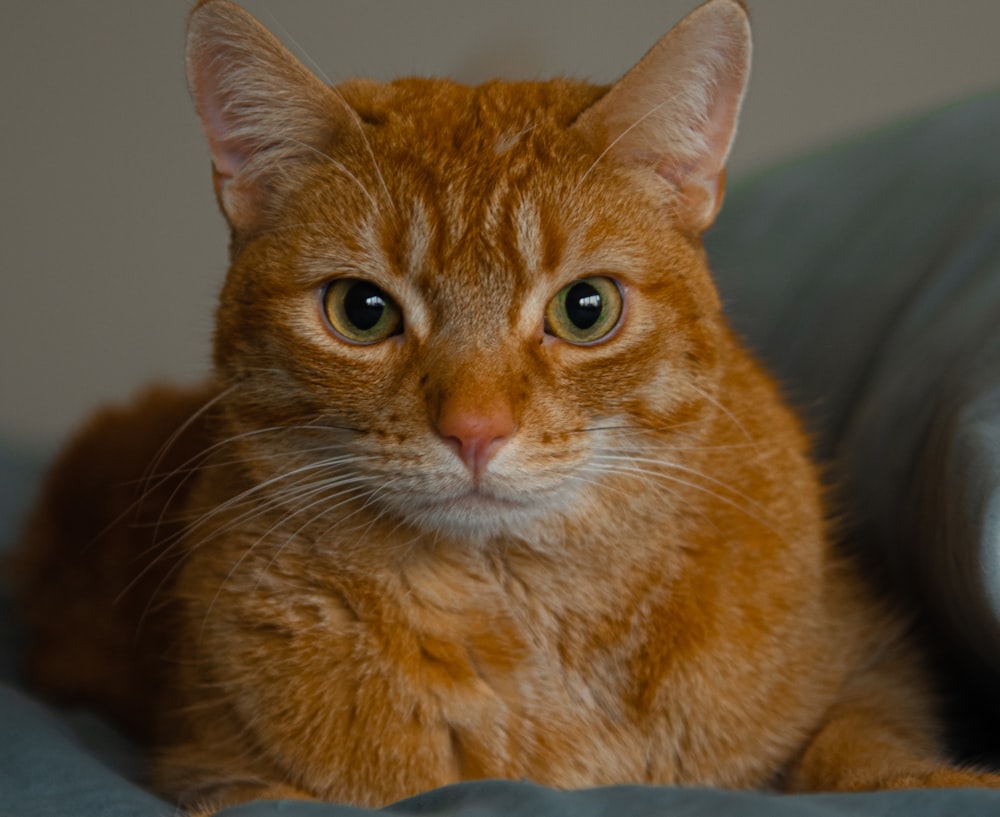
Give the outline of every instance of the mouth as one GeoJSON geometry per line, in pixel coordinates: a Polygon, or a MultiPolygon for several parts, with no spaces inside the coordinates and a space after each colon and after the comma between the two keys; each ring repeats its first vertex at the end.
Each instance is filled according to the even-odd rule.
{"type": "Polygon", "coordinates": [[[523,510],[526,506],[524,502],[500,496],[479,486],[475,486],[462,493],[444,498],[433,499],[423,503],[423,509],[459,513],[466,512],[503,511],[523,510]]]}
{"type": "Polygon", "coordinates": [[[479,536],[507,532],[520,527],[532,514],[533,503],[496,494],[480,486],[476,486],[452,495],[428,497],[409,505],[405,512],[410,519],[421,527],[454,534],[479,536]]]}

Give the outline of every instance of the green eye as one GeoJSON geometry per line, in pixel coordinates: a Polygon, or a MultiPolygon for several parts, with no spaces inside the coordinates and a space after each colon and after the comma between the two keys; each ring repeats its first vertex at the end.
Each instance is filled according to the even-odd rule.
{"type": "Polygon", "coordinates": [[[361,344],[374,344],[402,331],[402,313],[393,300],[374,284],[360,279],[338,279],[328,284],[323,294],[323,306],[326,317],[332,329],[345,340],[361,344]]]}
{"type": "Polygon", "coordinates": [[[549,304],[545,312],[546,332],[571,343],[582,344],[598,341],[610,333],[618,323],[622,310],[622,295],[614,281],[605,277],[588,277],[574,282],[563,288],[549,304]]]}

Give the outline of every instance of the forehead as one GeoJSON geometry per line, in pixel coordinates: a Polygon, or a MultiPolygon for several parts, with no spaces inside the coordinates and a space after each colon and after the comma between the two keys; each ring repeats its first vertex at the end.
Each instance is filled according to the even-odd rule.
{"type": "Polygon", "coordinates": [[[526,250],[531,239],[556,238],[551,230],[541,230],[541,224],[556,226],[551,210],[565,197],[576,167],[587,160],[587,145],[568,125],[600,92],[582,83],[493,83],[473,88],[439,80],[404,80],[378,87],[354,102],[362,116],[377,124],[368,130],[374,163],[382,162],[380,184],[407,212],[404,227],[417,234],[414,243],[436,249],[441,261],[472,254],[486,262],[492,254],[508,255],[512,249],[526,250]]]}
{"type": "Polygon", "coordinates": [[[561,79],[538,82],[513,82],[495,81],[476,86],[469,86],[442,79],[408,78],[386,83],[354,79],[334,89],[364,122],[374,127],[376,131],[406,133],[418,137],[420,144],[446,149],[448,145],[469,147],[478,143],[489,145],[493,135],[515,131],[531,126],[549,126],[562,130],[570,126],[581,113],[605,93],[606,88],[580,81],[561,79]]]}
{"type": "Polygon", "coordinates": [[[550,186],[552,179],[565,178],[575,165],[585,161],[589,150],[585,139],[569,126],[601,93],[601,89],[582,83],[561,80],[531,83],[494,82],[472,88],[444,80],[408,79],[385,84],[358,82],[340,88],[346,102],[357,111],[363,122],[372,164],[383,164],[381,184],[401,199],[419,201],[427,210],[442,211],[449,205],[467,221],[480,221],[491,227],[499,212],[511,210],[526,194],[550,186]]]}
{"type": "MultiPolygon", "coordinates": [[[[554,277],[595,272],[593,267],[626,262],[638,249],[624,230],[609,230],[600,212],[621,208],[596,206],[593,184],[580,185],[601,153],[569,126],[602,93],[602,89],[578,82],[499,83],[470,88],[445,81],[412,79],[383,84],[359,81],[339,87],[345,101],[357,112],[362,123],[346,157],[331,149],[336,162],[327,168],[330,181],[351,195],[330,201],[329,217],[341,227],[325,237],[339,244],[351,267],[359,266],[386,287],[405,286],[414,289],[432,312],[451,308],[466,312],[471,301],[514,303],[513,291],[525,297],[530,289],[555,285],[554,277]]],[[[322,256],[331,259],[329,243],[322,256]]]]}

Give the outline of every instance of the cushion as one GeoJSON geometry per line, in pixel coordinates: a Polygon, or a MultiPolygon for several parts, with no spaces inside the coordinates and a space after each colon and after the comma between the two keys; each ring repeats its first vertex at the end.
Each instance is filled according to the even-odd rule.
{"type": "Polygon", "coordinates": [[[1000,674],[1000,152],[995,149],[1000,126],[1000,94],[991,94],[766,174],[735,189],[708,241],[713,267],[734,323],[777,375],[815,433],[819,454],[832,462],[849,533],[861,549],[878,549],[895,583],[927,606],[940,629],[980,662],[1000,674]]]}

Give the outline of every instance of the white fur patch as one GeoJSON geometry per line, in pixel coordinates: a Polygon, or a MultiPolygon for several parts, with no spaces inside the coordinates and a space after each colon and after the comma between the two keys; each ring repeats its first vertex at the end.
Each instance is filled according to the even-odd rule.
{"type": "Polygon", "coordinates": [[[526,269],[531,273],[537,272],[541,267],[542,262],[544,237],[542,233],[538,210],[534,202],[528,199],[521,199],[513,215],[514,219],[517,248],[526,269]]]}

